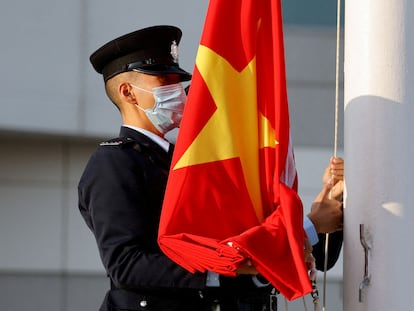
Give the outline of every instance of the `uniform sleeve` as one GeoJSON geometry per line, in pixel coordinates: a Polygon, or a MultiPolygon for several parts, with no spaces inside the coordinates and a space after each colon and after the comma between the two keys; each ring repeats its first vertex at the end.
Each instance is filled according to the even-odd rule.
{"type": "Polygon", "coordinates": [[[88,225],[94,233],[104,267],[115,285],[121,288],[158,288],[173,287],[202,288],[205,283],[205,275],[200,273],[192,274],[174,263],[160,251],[157,241],[159,218],[167,178],[165,172],[155,166],[146,169],[150,164],[146,156],[138,156],[134,154],[135,150],[121,150],[117,147],[100,147],[89,162],[79,184],[79,208],[88,225]]]}
{"type": "MultiPolygon", "coordinates": [[[[329,234],[328,247],[328,253],[327,270],[331,269],[336,263],[339,257],[342,248],[343,238],[343,231],[338,231],[329,234]]],[[[313,246],[313,254],[315,258],[316,262],[316,268],[320,271],[324,271],[325,253],[325,248],[326,234],[318,234],[319,240],[317,244],[313,246]]]]}

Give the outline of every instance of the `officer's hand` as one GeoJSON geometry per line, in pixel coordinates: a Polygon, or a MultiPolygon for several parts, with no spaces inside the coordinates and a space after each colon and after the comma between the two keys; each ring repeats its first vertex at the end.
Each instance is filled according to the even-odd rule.
{"type": "Polygon", "coordinates": [[[322,177],[322,184],[324,185],[328,183],[332,183],[333,185],[332,189],[330,194],[331,198],[339,199],[342,196],[343,192],[344,169],[344,160],[339,157],[331,157],[330,161],[328,165],[325,169],[324,173],[322,177]]]}
{"type": "Polygon", "coordinates": [[[257,275],[259,273],[253,265],[251,260],[249,259],[247,259],[237,268],[236,273],[240,275],[241,274],[257,275]]]}
{"type": "Polygon", "coordinates": [[[316,279],[316,263],[315,258],[314,258],[312,253],[313,249],[308,239],[305,239],[304,243],[305,247],[304,249],[305,251],[305,262],[309,275],[310,280],[315,281],[316,279]]]}
{"type": "Polygon", "coordinates": [[[312,222],[315,228],[318,233],[330,233],[335,231],[342,230],[343,226],[342,218],[343,220],[342,204],[339,200],[329,199],[329,194],[333,185],[327,183],[319,194],[316,198],[312,205],[310,213],[307,215],[312,222]]]}

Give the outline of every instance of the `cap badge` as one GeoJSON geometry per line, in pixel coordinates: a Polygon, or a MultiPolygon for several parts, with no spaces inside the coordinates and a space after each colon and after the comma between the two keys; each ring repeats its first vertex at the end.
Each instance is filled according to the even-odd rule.
{"type": "Polygon", "coordinates": [[[173,59],[174,64],[175,63],[178,63],[178,46],[175,40],[173,41],[172,42],[171,47],[171,51],[170,53],[173,59]]]}

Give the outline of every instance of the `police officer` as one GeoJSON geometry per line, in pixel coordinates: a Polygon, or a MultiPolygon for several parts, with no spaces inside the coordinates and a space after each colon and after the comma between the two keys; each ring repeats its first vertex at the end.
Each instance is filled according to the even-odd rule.
{"type": "Polygon", "coordinates": [[[181,37],[181,30],[173,26],[154,26],[136,31],[110,41],[92,54],[90,60],[95,70],[103,76],[107,95],[120,112],[123,124],[118,138],[101,143],[90,159],[79,182],[79,209],[86,223],[95,236],[102,261],[110,280],[111,286],[99,310],[129,310],[196,311],[210,310],[233,311],[240,310],[253,311],[271,310],[268,302],[272,286],[257,276],[254,267],[241,267],[240,271],[246,274],[235,277],[224,277],[209,273],[190,273],[172,261],[161,252],[157,243],[158,226],[172,153],[172,146],[164,137],[167,132],[179,126],[186,96],[181,82],[191,80],[191,74],[179,67],[178,59],[178,47],[181,37]]]}

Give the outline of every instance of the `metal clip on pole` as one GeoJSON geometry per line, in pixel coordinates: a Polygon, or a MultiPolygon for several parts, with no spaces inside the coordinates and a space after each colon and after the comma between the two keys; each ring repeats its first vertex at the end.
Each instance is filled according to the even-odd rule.
{"type": "Polygon", "coordinates": [[[365,237],[364,224],[360,224],[360,240],[361,244],[364,249],[365,256],[364,275],[363,280],[360,284],[359,289],[359,302],[361,303],[363,302],[362,293],[365,288],[370,284],[369,265],[369,252],[370,248],[366,241],[365,237]]]}

